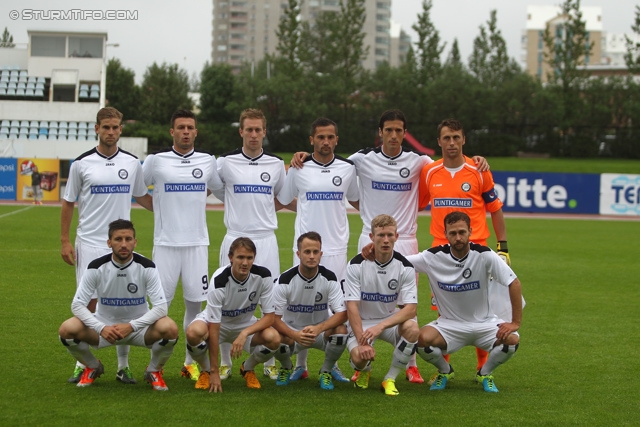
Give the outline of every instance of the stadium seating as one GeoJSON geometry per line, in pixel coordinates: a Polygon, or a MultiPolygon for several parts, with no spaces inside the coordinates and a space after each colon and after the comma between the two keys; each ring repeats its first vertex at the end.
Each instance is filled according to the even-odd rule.
{"type": "MultiPolygon", "coordinates": [[[[0,139],[23,139],[43,141],[69,140],[90,141],[95,141],[97,138],[94,131],[95,122],[81,121],[17,120],[4,119],[0,121],[0,139]]],[[[0,65],[0,100],[9,103],[15,101],[48,101],[54,97],[54,87],[50,86],[49,77],[29,75],[29,71],[24,67],[11,64],[0,65]]],[[[94,80],[77,82],[77,101],[84,102],[99,102],[101,89],[99,83],[94,80]]],[[[34,113],[40,109],[33,109],[34,113]]]]}
{"type": "Polygon", "coordinates": [[[94,122],[81,122],[71,121],[67,122],[27,120],[10,120],[4,119],[0,121],[0,134],[2,139],[14,139],[51,140],[67,140],[90,141],[96,141],[97,137],[94,131],[94,122]]]}

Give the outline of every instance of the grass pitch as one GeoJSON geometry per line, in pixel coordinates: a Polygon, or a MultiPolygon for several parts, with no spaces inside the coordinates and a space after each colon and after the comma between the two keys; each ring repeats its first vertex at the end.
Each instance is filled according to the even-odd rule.
{"type": "MultiPolygon", "coordinates": [[[[419,425],[638,425],[640,378],[638,313],[640,265],[640,222],[585,220],[527,219],[506,217],[513,267],[522,282],[527,305],[524,311],[520,348],[513,359],[494,372],[500,394],[487,394],[474,382],[475,352],[469,347],[451,357],[457,375],[444,392],[430,392],[428,386],[411,384],[398,377],[398,397],[386,397],[378,387],[390,364],[391,347],[379,342],[369,390],[362,391],[338,382],[333,392],[320,391],[315,373],[321,364],[322,352],[309,352],[310,378],[281,387],[259,374],[263,389],[248,391],[238,373],[241,360],[236,361],[232,378],[223,382],[224,393],[215,395],[193,389],[194,382],[179,377],[184,355],[184,334],[164,370],[169,392],[154,392],[141,378],[150,354],[145,349],[131,348],[130,363],[139,385],[125,386],[115,380],[116,358],[113,348],[96,352],[105,365],[105,374],[86,390],[66,383],[74,362],[57,338],[58,325],[71,315],[70,306],[75,289],[74,269],[63,262],[59,254],[60,207],[0,205],[0,317],[3,326],[0,331],[0,425],[192,425],[196,424],[235,425],[419,425]]],[[[153,214],[137,209],[131,215],[139,234],[138,252],[151,257],[153,233],[153,214]]],[[[278,233],[282,269],[291,266],[294,214],[281,213],[278,233]]],[[[210,238],[210,273],[218,267],[218,250],[224,231],[221,212],[208,211],[210,238]]],[[[420,285],[419,324],[426,324],[435,317],[428,304],[428,284],[423,276],[420,285]]],[[[359,216],[350,215],[351,229],[349,256],[354,256],[361,223],[359,216]]],[[[430,217],[419,218],[419,239],[422,249],[429,245],[428,229],[430,217]]],[[[183,304],[176,298],[169,315],[182,325],[183,304]]],[[[418,357],[418,366],[426,379],[435,369],[418,357]]],[[[345,374],[351,374],[346,352],[339,363],[345,374]]]]}

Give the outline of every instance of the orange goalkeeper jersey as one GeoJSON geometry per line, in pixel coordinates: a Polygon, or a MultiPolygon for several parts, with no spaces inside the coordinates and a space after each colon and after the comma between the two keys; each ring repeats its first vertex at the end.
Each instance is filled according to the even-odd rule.
{"type": "Polygon", "coordinates": [[[503,205],[495,192],[493,179],[490,172],[479,172],[472,159],[465,156],[465,163],[453,174],[445,168],[442,159],[427,165],[422,169],[419,187],[419,209],[423,210],[431,201],[431,212],[432,218],[430,230],[431,234],[434,238],[433,246],[448,244],[445,234],[444,219],[447,214],[454,211],[461,211],[470,216],[472,232],[470,240],[477,243],[481,242],[485,243],[490,234],[486,220],[486,212],[497,212],[503,205]]]}

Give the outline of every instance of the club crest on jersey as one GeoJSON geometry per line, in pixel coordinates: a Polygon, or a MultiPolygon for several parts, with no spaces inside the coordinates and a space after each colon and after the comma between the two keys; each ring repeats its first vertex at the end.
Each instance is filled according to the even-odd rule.
{"type": "Polygon", "coordinates": [[[340,176],[337,176],[333,177],[332,181],[335,186],[340,186],[342,184],[342,180],[340,176]]]}
{"type": "Polygon", "coordinates": [[[464,278],[467,279],[471,276],[472,273],[470,269],[468,268],[464,270],[462,275],[463,275],[464,278]]]}
{"type": "Polygon", "coordinates": [[[394,290],[396,290],[398,287],[398,281],[395,279],[391,279],[388,283],[388,285],[389,289],[394,290]]]}
{"type": "Polygon", "coordinates": [[[127,290],[131,293],[136,293],[138,290],[138,286],[134,283],[129,283],[127,286],[127,290]]]}
{"type": "Polygon", "coordinates": [[[321,301],[323,297],[321,293],[319,292],[318,292],[315,297],[315,302],[319,302],[321,301]]]}
{"type": "Polygon", "coordinates": [[[254,292],[251,292],[248,298],[250,300],[248,301],[253,301],[256,295],[256,294],[255,290],[254,292]]]}
{"type": "Polygon", "coordinates": [[[466,192],[470,191],[471,187],[472,186],[468,183],[466,182],[461,185],[461,189],[465,192],[466,192]]]}
{"type": "Polygon", "coordinates": [[[120,169],[118,172],[118,176],[122,179],[124,180],[128,178],[128,172],[124,169],[120,169]]]}
{"type": "Polygon", "coordinates": [[[410,174],[410,170],[407,168],[403,168],[399,171],[399,175],[403,178],[407,178],[410,174]]]}
{"type": "Polygon", "coordinates": [[[203,173],[201,169],[197,168],[192,171],[192,176],[197,179],[201,178],[203,175],[203,173]]]}
{"type": "Polygon", "coordinates": [[[260,177],[263,182],[269,182],[271,177],[270,178],[270,174],[266,172],[263,172],[260,176],[260,177]]]}

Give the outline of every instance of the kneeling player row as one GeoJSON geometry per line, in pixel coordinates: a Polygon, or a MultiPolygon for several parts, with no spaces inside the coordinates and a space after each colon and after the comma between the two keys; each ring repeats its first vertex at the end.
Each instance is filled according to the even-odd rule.
{"type": "MultiPolygon", "coordinates": [[[[282,363],[275,384],[283,386],[289,383],[292,366],[290,356],[310,347],[325,351],[325,360],[320,370],[319,383],[322,389],[333,389],[331,371],[345,348],[349,349],[352,367],[357,371],[355,387],[368,388],[371,366],[376,354],[373,344],[378,337],[394,346],[392,362],[380,388],[388,395],[398,395],[394,379],[403,371],[414,352],[439,369],[431,390],[442,390],[453,376],[453,369],[443,356],[469,344],[490,351],[488,360],[476,376],[486,392],[497,392],[492,375],[492,370],[512,357],[518,346],[522,308],[520,283],[511,269],[491,249],[470,243],[470,219],[465,213],[454,212],[445,218],[445,228],[449,244],[406,258],[393,250],[397,235],[395,219],[385,214],[373,219],[371,226],[375,260],[367,260],[361,254],[349,261],[344,296],[334,273],[321,266],[321,236],[313,231],[302,235],[297,241],[300,264],[283,273],[274,287],[268,269],[252,264],[257,250],[249,238],[236,238],[229,251],[230,264],[214,273],[206,307],[187,328],[187,349],[202,368],[195,388],[222,392],[218,363],[219,343],[231,343],[232,357],[240,357],[243,351],[251,353],[239,369],[249,388],[261,388],[253,368],[274,356],[282,363]],[[442,312],[439,319],[421,328],[417,324],[416,269],[429,275],[432,290],[442,312]],[[489,288],[491,277],[508,286],[512,309],[512,321],[500,320],[492,311],[489,302],[489,288]],[[263,316],[256,320],[254,313],[259,303],[263,316]]],[[[80,286],[72,307],[77,318],[69,319],[60,327],[60,335],[71,354],[89,368],[78,385],[88,385],[102,373],[101,365],[89,352],[88,347],[123,343],[151,346],[152,359],[144,377],[158,389],[166,389],[160,370],[168,358],[177,337],[177,327],[169,318],[151,314],[162,310],[163,301],[150,295],[154,309],[140,316],[129,316],[129,327],[118,324],[124,312],[133,314],[134,298],[121,298],[134,287],[150,289],[141,282],[124,281],[125,287],[92,285],[90,274],[86,286],[80,286]],[[99,293],[99,309],[91,320],[79,308],[94,288],[99,293]],[[120,308],[118,319],[111,315],[120,308]],[[144,333],[144,339],[132,337],[144,333]]],[[[152,263],[138,255],[115,249],[112,256],[100,258],[92,263],[94,269],[121,271],[108,281],[118,281],[133,263],[152,263]]],[[[131,226],[131,239],[136,240],[131,226]]]]}

